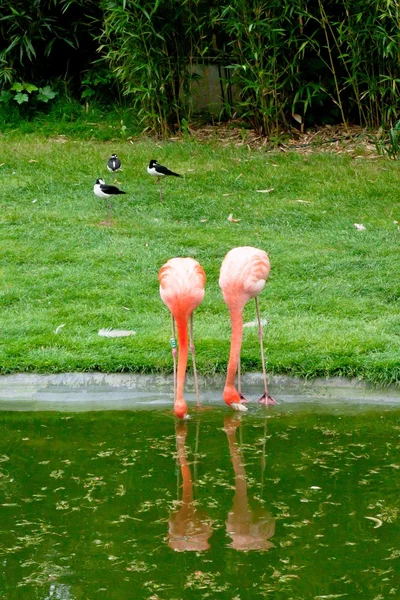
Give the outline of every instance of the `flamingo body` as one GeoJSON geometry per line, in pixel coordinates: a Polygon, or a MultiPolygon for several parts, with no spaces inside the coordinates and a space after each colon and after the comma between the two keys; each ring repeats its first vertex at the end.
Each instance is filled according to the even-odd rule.
{"type": "Polygon", "coordinates": [[[230,353],[226,381],[223,394],[224,401],[233,408],[237,410],[246,410],[242,403],[243,399],[235,386],[235,377],[240,358],[243,332],[243,308],[251,298],[257,298],[264,286],[270,271],[270,264],[268,256],[265,251],[255,248],[246,246],[235,248],[228,252],[223,261],[220,272],[219,284],[221,288],[224,300],[229,309],[232,329],[230,353]]]}
{"type": "MultiPolygon", "coordinates": [[[[198,262],[191,258],[172,258],[160,270],[158,276],[160,284],[160,295],[163,302],[167,306],[176,322],[178,331],[178,362],[176,395],[174,401],[174,410],[177,417],[184,418],[187,413],[187,407],[183,394],[188,355],[188,320],[204,298],[204,289],[206,278],[204,270],[198,262]]],[[[193,354],[194,348],[191,348],[193,354]]]]}
{"type": "Polygon", "coordinates": [[[270,263],[267,255],[264,251],[251,247],[246,246],[232,249],[225,257],[221,266],[219,282],[225,302],[229,308],[231,306],[244,307],[248,300],[258,295],[262,290],[268,277],[270,269],[270,263]]]}

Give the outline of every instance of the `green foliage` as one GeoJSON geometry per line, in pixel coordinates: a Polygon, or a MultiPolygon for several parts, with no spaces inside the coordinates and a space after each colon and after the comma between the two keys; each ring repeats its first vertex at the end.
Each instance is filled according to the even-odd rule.
{"type": "Polygon", "coordinates": [[[44,104],[46,105],[56,97],[57,93],[48,86],[38,88],[35,84],[16,82],[7,90],[3,90],[0,94],[0,103],[8,106],[13,103],[17,103],[21,114],[26,117],[31,116],[44,104]]]}
{"type": "Polygon", "coordinates": [[[67,75],[69,70],[77,67],[77,72],[74,77],[79,80],[81,70],[86,68],[95,51],[91,27],[97,28],[101,19],[98,3],[92,0],[16,0],[0,0],[0,87],[8,86],[16,81],[35,81],[39,85],[45,86],[53,79],[67,75]],[[84,46],[86,51],[77,53],[80,46],[84,46]]]}
{"type": "Polygon", "coordinates": [[[336,0],[328,4],[318,1],[305,4],[296,0],[256,0],[249,2],[234,0],[228,4],[207,5],[199,0],[186,1],[162,0],[137,3],[128,0],[121,5],[104,3],[104,33],[101,37],[99,49],[110,63],[126,94],[131,97],[146,126],[166,136],[174,125],[181,126],[182,116],[190,120],[191,111],[190,92],[193,79],[193,64],[222,63],[230,72],[230,82],[238,91],[238,100],[232,104],[231,98],[225,107],[225,114],[239,113],[261,133],[269,135],[293,123],[291,113],[300,113],[303,123],[331,122],[356,120],[364,126],[389,126],[397,116],[400,75],[398,49],[400,42],[398,5],[392,0],[382,2],[358,0],[336,0]]]}
{"type": "Polygon", "coordinates": [[[235,0],[221,12],[220,20],[221,26],[228,35],[227,51],[233,72],[233,81],[240,90],[239,110],[244,118],[248,119],[261,134],[270,134],[282,125],[287,126],[287,117],[290,113],[294,90],[299,87],[301,79],[298,67],[297,48],[300,36],[300,22],[293,17],[293,3],[283,3],[279,0],[266,2],[253,2],[247,3],[240,0],[235,0]]]}
{"type": "MultiPolygon", "coordinates": [[[[66,44],[73,45],[74,40],[67,36],[65,28],[59,24],[55,16],[51,14],[51,5],[55,6],[58,2],[41,2],[37,0],[30,2],[26,0],[14,0],[12,3],[2,0],[0,4],[0,21],[4,38],[6,32],[8,45],[5,45],[0,53],[0,60],[15,69],[19,68],[17,64],[24,65],[34,62],[38,57],[38,46],[42,48],[43,56],[48,57],[51,53],[56,38],[63,39],[66,44]]],[[[66,2],[59,2],[59,6],[66,2]]]]}
{"type": "MultiPolygon", "coordinates": [[[[143,128],[165,137],[182,129],[182,118],[190,124],[193,114],[193,85],[199,80],[195,68],[214,64],[228,76],[221,76],[222,118],[238,115],[247,120],[260,134],[276,137],[298,121],[303,125],[339,122],[355,122],[367,127],[382,127],[388,132],[399,119],[400,64],[398,58],[400,43],[400,9],[397,0],[312,0],[306,3],[296,0],[233,0],[229,2],[207,3],[202,0],[123,0],[119,2],[84,0],[15,0],[0,0],[0,86],[6,90],[17,81],[35,81],[36,85],[54,87],[54,81],[63,79],[70,95],[86,102],[121,101],[122,94],[142,123],[143,128]]],[[[31,96],[22,90],[15,101],[26,104],[31,96]]]]}
{"type": "Polygon", "coordinates": [[[392,159],[398,159],[400,156],[400,121],[397,121],[393,127],[389,130],[388,137],[383,139],[377,137],[375,141],[376,149],[384,156],[386,156],[392,159]]]}
{"type": "Polygon", "coordinates": [[[188,4],[171,0],[154,2],[150,1],[138,3],[128,0],[122,4],[104,3],[104,16],[103,33],[100,37],[99,51],[103,52],[105,60],[109,62],[118,81],[123,85],[124,93],[131,101],[145,127],[165,136],[176,123],[180,127],[181,110],[185,100],[180,97],[183,87],[189,76],[183,27],[188,4]]]}
{"type": "Polygon", "coordinates": [[[18,105],[13,99],[10,92],[3,92],[7,97],[7,101],[0,102],[0,130],[4,133],[17,128],[20,133],[36,135],[39,129],[42,135],[52,137],[73,135],[75,139],[104,141],[115,140],[124,140],[140,134],[140,127],[132,112],[125,107],[112,106],[107,107],[103,104],[93,103],[82,105],[78,100],[71,100],[59,95],[47,104],[42,102],[35,109],[27,104],[18,105]]]}
{"type": "Polygon", "coordinates": [[[102,67],[98,65],[96,66],[98,67],[90,69],[85,73],[83,75],[81,83],[82,88],[81,99],[87,102],[93,102],[94,101],[98,103],[108,98],[112,97],[114,90],[114,96],[116,86],[115,77],[111,70],[105,66],[102,67]]]}

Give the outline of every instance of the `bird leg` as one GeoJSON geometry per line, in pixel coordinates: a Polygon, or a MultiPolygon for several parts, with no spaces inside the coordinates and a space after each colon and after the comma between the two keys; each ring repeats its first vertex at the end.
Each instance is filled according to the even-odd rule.
{"type": "Polygon", "coordinates": [[[240,357],[239,355],[238,366],[238,392],[240,399],[242,403],[247,403],[248,401],[246,397],[242,394],[241,389],[241,364],[240,357]]]}
{"type": "Polygon", "coordinates": [[[172,324],[172,337],[170,341],[172,350],[173,363],[174,383],[174,404],[176,400],[177,382],[177,347],[176,342],[175,325],[175,321],[173,316],[171,314],[172,324]]]}
{"type": "Polygon", "coordinates": [[[160,182],[160,189],[159,187],[160,195],[160,203],[162,203],[162,185],[160,182]]]}
{"type": "Polygon", "coordinates": [[[108,200],[106,200],[106,202],[109,212],[109,219],[110,225],[112,222],[112,213],[113,207],[112,203],[108,200]]]}
{"type": "Polygon", "coordinates": [[[264,352],[263,347],[263,336],[258,299],[259,298],[255,297],[256,308],[258,324],[258,334],[260,342],[260,347],[262,364],[264,385],[264,393],[258,401],[260,403],[267,405],[276,405],[277,403],[268,393],[266,373],[265,364],[264,352]]]}
{"type": "Polygon", "coordinates": [[[196,365],[195,358],[195,349],[193,335],[193,312],[190,316],[190,325],[189,332],[190,346],[190,350],[192,358],[194,377],[196,394],[197,402],[197,407],[200,408],[200,398],[198,381],[196,365]]]}

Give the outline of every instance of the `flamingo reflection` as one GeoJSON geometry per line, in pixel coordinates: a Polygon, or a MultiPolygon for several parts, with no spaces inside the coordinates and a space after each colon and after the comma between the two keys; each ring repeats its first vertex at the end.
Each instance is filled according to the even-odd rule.
{"type": "Polygon", "coordinates": [[[236,430],[240,424],[241,415],[232,413],[225,416],[224,423],[224,430],[227,436],[230,453],[235,476],[235,491],[232,508],[228,515],[226,522],[226,530],[232,541],[228,546],[240,551],[261,550],[267,550],[275,546],[269,540],[275,534],[275,521],[267,510],[259,507],[254,510],[250,507],[247,495],[246,473],[240,448],[236,440],[236,430]]]}
{"type": "Polygon", "coordinates": [[[193,486],[190,468],[185,444],[187,435],[187,423],[183,421],[176,422],[176,440],[178,461],[182,477],[182,495],[181,508],[170,514],[169,522],[168,543],[169,547],[176,551],[201,551],[208,550],[210,547],[208,540],[212,533],[211,522],[207,515],[196,507],[193,497],[193,486]]]}

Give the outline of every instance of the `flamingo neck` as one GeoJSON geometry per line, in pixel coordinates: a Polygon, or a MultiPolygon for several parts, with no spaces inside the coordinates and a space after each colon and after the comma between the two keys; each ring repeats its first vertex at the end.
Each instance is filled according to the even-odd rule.
{"type": "Polygon", "coordinates": [[[227,373],[223,397],[227,404],[238,403],[240,402],[240,398],[235,386],[235,378],[239,361],[243,334],[243,307],[238,307],[230,308],[231,330],[231,342],[227,373]]]}
{"type": "Polygon", "coordinates": [[[235,494],[240,503],[241,500],[244,500],[243,504],[247,505],[247,491],[246,474],[240,449],[237,443],[235,433],[231,434],[227,434],[229,448],[233,467],[235,476],[235,494]]]}
{"type": "Polygon", "coordinates": [[[180,439],[180,437],[177,437],[177,442],[178,458],[181,470],[182,478],[182,504],[190,504],[193,500],[193,489],[190,468],[187,458],[184,439],[180,439]]]}
{"type": "Polygon", "coordinates": [[[177,379],[177,390],[174,408],[175,413],[177,417],[182,418],[187,414],[187,406],[184,397],[184,387],[188,356],[188,319],[185,317],[179,317],[176,319],[178,334],[178,356],[177,379]]]}

